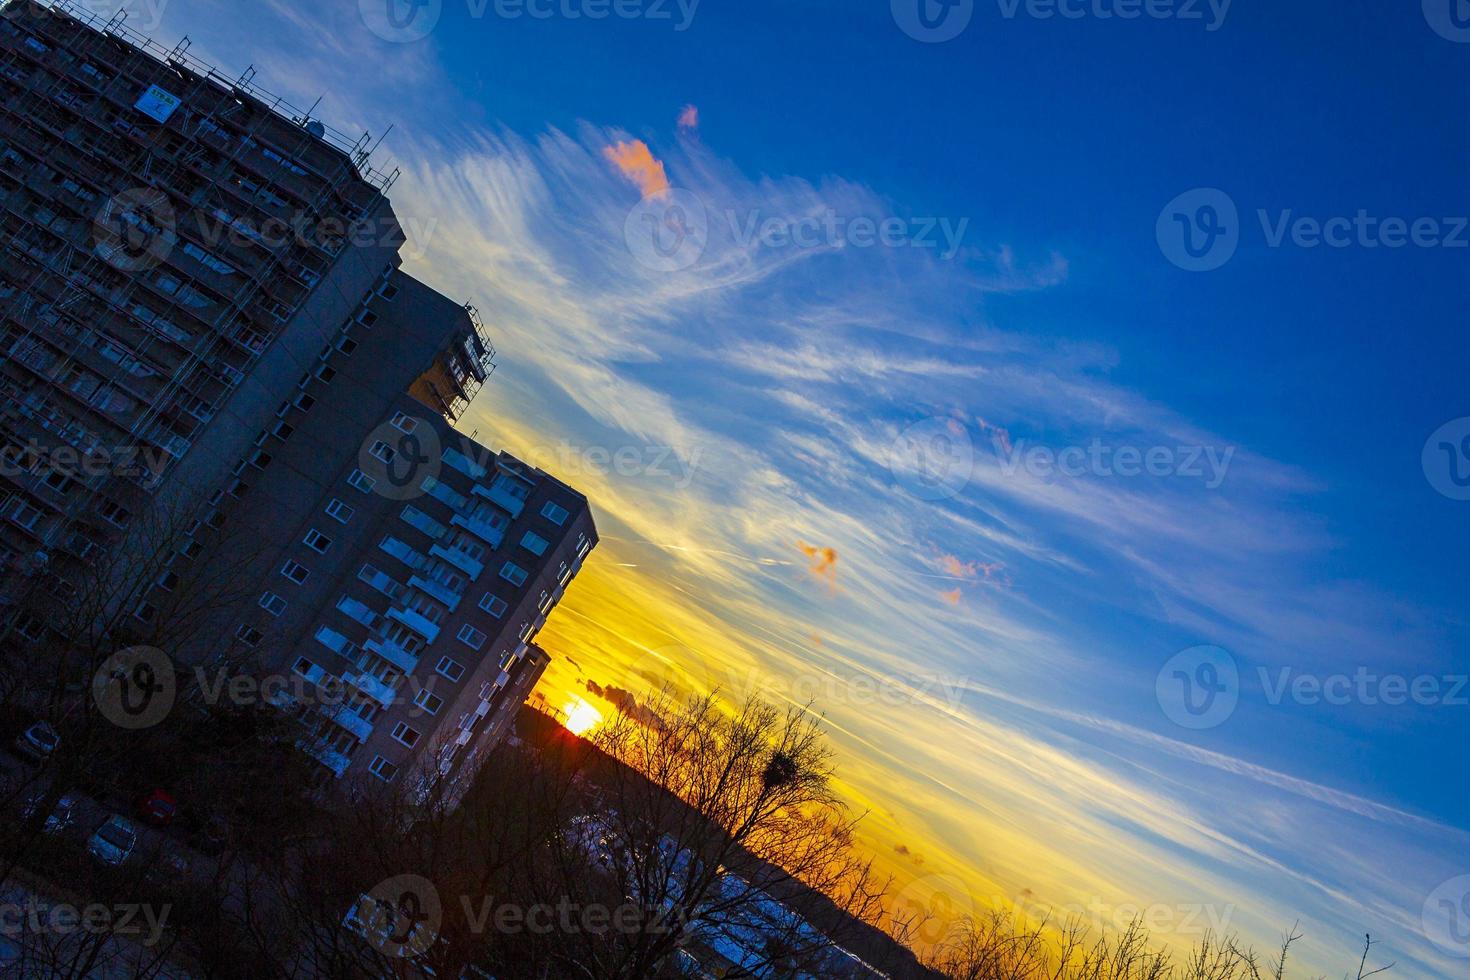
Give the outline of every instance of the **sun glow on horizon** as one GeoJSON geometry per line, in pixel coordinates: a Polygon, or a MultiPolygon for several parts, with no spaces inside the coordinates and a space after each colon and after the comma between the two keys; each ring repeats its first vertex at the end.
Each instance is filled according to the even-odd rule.
{"type": "Polygon", "coordinates": [[[566,715],[565,727],[573,734],[580,736],[585,734],[597,726],[603,719],[601,712],[581,698],[574,698],[566,704],[564,711],[566,715]]]}

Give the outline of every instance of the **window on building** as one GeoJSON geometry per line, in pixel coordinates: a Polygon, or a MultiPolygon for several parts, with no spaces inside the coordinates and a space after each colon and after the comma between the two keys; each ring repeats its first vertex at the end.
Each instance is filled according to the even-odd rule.
{"type": "Polygon", "coordinates": [[[458,640],[473,649],[480,650],[487,639],[487,635],[469,624],[465,624],[460,629],[457,635],[458,640]]]}
{"type": "Polygon", "coordinates": [[[508,602],[487,592],[479,601],[479,608],[497,619],[502,618],[508,609],[508,602]]]}
{"type": "Polygon", "coordinates": [[[528,576],[526,570],[512,562],[506,562],[500,570],[499,576],[504,579],[519,587],[524,584],[528,576]]]}
{"type": "Polygon", "coordinates": [[[364,493],[370,493],[373,489],[376,483],[374,479],[369,477],[360,470],[354,470],[347,481],[349,485],[364,493]]]}
{"type": "Polygon", "coordinates": [[[259,600],[259,605],[266,610],[272,615],[278,617],[283,614],[287,607],[287,600],[272,592],[265,592],[259,600]]]}
{"type": "Polygon", "coordinates": [[[520,543],[522,547],[538,556],[544,555],[549,545],[549,541],[534,532],[528,531],[523,537],[520,543]]]}
{"type": "Polygon", "coordinates": [[[288,560],[283,566],[281,570],[281,574],[295,583],[299,585],[304,584],[310,574],[309,568],[293,560],[288,560]]]}
{"type": "Polygon", "coordinates": [[[126,509],[109,500],[104,500],[98,508],[98,513],[105,520],[120,528],[125,528],[130,518],[130,512],[126,509]]]}
{"type": "Polygon", "coordinates": [[[308,533],[303,540],[304,545],[319,553],[326,554],[332,543],[332,539],[313,527],[308,533]]]}
{"type": "Polygon", "coordinates": [[[457,682],[464,675],[465,667],[451,657],[443,657],[436,667],[436,672],[453,682],[457,682]]]}
{"type": "Polygon", "coordinates": [[[398,767],[381,756],[376,756],[368,768],[370,773],[386,782],[391,781],[398,771],[398,767]]]}
{"type": "Polygon", "coordinates": [[[397,454],[386,442],[381,441],[375,441],[368,453],[375,458],[385,463],[391,463],[395,459],[397,454]]]}
{"type": "Polygon", "coordinates": [[[415,704],[426,712],[431,715],[436,715],[443,706],[444,700],[428,690],[421,690],[414,700],[415,704]]]}
{"type": "Polygon", "coordinates": [[[399,722],[393,729],[391,734],[394,739],[409,747],[413,747],[420,738],[420,733],[403,722],[399,722]]]}
{"type": "Polygon", "coordinates": [[[325,512],[336,520],[344,524],[351,520],[355,513],[355,509],[345,504],[339,499],[333,498],[325,508],[325,512]]]}
{"type": "Polygon", "coordinates": [[[569,516],[569,511],[553,502],[548,502],[542,507],[541,515],[555,524],[559,526],[563,525],[569,516]]]}
{"type": "Polygon", "coordinates": [[[419,420],[404,413],[400,412],[395,414],[391,422],[394,427],[405,433],[412,433],[418,426],[419,420]]]}
{"type": "Polygon", "coordinates": [[[261,631],[246,624],[241,624],[237,629],[236,634],[236,638],[249,647],[254,648],[262,641],[263,637],[261,631]]]}

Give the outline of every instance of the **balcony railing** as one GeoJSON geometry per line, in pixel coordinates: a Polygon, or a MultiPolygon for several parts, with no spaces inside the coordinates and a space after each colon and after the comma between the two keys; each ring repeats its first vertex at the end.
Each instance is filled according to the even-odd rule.
{"type": "Polygon", "coordinates": [[[335,776],[340,778],[350,764],[350,758],[323,743],[304,741],[298,744],[304,752],[332,770],[335,776]]]}
{"type": "Polygon", "coordinates": [[[484,570],[483,564],[457,549],[447,548],[435,544],[430,550],[430,554],[449,562],[464,572],[472,581],[477,580],[484,570]]]}
{"type": "Polygon", "coordinates": [[[385,707],[392,705],[396,699],[396,692],[375,676],[366,672],[351,672],[343,675],[343,680],[374,699],[385,707]]]}
{"type": "Polygon", "coordinates": [[[525,506],[525,501],[510,494],[502,487],[496,486],[486,487],[477,483],[474,488],[474,493],[485,498],[505,510],[514,518],[519,518],[525,506]]]}
{"type": "Polygon", "coordinates": [[[432,644],[437,638],[441,628],[416,611],[403,607],[395,607],[389,609],[385,615],[388,619],[395,620],[424,637],[427,644],[432,644]]]}
{"type": "Polygon", "coordinates": [[[404,650],[400,647],[381,637],[374,637],[367,640],[364,645],[364,649],[380,657],[402,670],[405,674],[414,672],[418,664],[418,658],[404,650]]]}
{"type": "Polygon", "coordinates": [[[328,718],[334,723],[356,736],[359,742],[365,742],[371,735],[373,731],[373,725],[347,706],[343,705],[328,714],[328,718]]]}
{"type": "Polygon", "coordinates": [[[466,530],[485,541],[492,550],[499,548],[504,539],[505,529],[496,527],[480,519],[455,515],[452,519],[453,524],[466,530]]]}
{"type": "Polygon", "coordinates": [[[438,582],[418,576],[411,576],[409,585],[421,591],[446,605],[452,612],[456,609],[462,598],[461,594],[455,592],[438,582]]]}

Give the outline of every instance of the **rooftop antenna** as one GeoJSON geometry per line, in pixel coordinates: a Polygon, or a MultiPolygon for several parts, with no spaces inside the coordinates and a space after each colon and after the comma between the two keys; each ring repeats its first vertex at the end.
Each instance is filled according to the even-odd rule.
{"type": "Polygon", "coordinates": [[[368,152],[369,157],[370,156],[375,153],[387,136],[393,131],[395,124],[390,124],[388,128],[368,152]]]}

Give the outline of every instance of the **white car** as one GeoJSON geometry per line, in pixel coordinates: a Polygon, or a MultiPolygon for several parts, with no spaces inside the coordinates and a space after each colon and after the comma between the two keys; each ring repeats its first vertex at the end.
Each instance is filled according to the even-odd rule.
{"type": "Polygon", "coordinates": [[[119,816],[113,816],[93,835],[88,844],[88,852],[105,864],[120,865],[130,856],[138,841],[137,829],[127,820],[119,816]]]}

